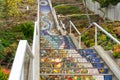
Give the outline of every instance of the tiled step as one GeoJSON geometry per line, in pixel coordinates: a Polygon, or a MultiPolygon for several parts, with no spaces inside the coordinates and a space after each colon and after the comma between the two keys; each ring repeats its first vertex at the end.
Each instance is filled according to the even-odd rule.
{"type": "Polygon", "coordinates": [[[45,76],[44,73],[41,77],[40,75],[40,80],[112,80],[112,75],[76,75],[78,74],[74,75],[68,75],[70,74],[66,75],[64,74],[60,74],[54,75],[55,74],[49,75],[48,73],[47,77],[45,73],[45,76]],[[57,77],[57,75],[58,75],[58,76],[57,77]]]}
{"type": "MultiPolygon", "coordinates": [[[[75,74],[76,75],[79,75],[79,76],[82,80],[82,76],[81,75],[88,75],[92,78],[96,77],[97,80],[113,80],[109,78],[107,78],[108,76],[109,75],[107,75],[109,71],[108,68],[104,68],[104,64],[103,64],[101,59],[99,58],[94,50],[90,49],[81,50],[69,49],[41,49],[40,56],[41,54],[40,63],[40,74],[43,75],[41,74],[45,75],[45,74],[49,76],[50,74],[58,76],[56,75],[58,75],[62,77],[63,79],[61,80],[69,80],[69,79],[65,79],[63,75],[62,74],[72,75],[73,78],[75,74]],[[101,75],[104,74],[106,75],[101,75]]],[[[83,80],[86,78],[86,80],[88,76],[87,77],[83,76],[83,80]]],[[[112,79],[112,77],[110,74],[109,77],[111,77],[112,79]]],[[[70,79],[72,80],[73,80],[75,79],[70,79]]],[[[89,80],[91,80],[91,79],[87,79],[89,80]]],[[[57,79],[60,80],[62,79],[57,79]]],[[[77,78],[76,80],[78,80],[77,78]]]]}
{"type": "Polygon", "coordinates": [[[50,73],[63,73],[66,74],[64,73],[73,74],[108,74],[108,69],[106,68],[99,68],[101,69],[95,68],[61,68],[57,66],[55,66],[51,64],[51,67],[53,68],[47,67],[41,68],[40,73],[47,73],[45,72],[50,73]]]}
{"type": "Polygon", "coordinates": [[[79,49],[78,52],[81,53],[93,53],[96,52],[92,49],[79,49]]]}
{"type": "Polygon", "coordinates": [[[66,74],[64,73],[73,74],[108,74],[108,69],[106,68],[98,68],[100,69],[96,68],[79,68],[71,67],[73,68],[68,67],[66,68],[56,65],[56,66],[51,64],[50,67],[42,67],[40,71],[40,73],[62,73],[66,74]]]}
{"type": "Polygon", "coordinates": [[[89,62],[84,58],[62,58],[64,59],[58,58],[52,58],[44,57],[40,59],[40,62],[55,62],[59,61],[70,62],[89,62]]]}
{"type": "Polygon", "coordinates": [[[75,47],[72,41],[69,36],[65,36],[51,35],[45,35],[40,37],[42,38],[40,39],[42,47],[41,45],[42,50],[43,49],[74,49],[75,47]]]}
{"type": "Polygon", "coordinates": [[[66,66],[68,66],[72,68],[100,68],[98,69],[103,68],[104,68],[104,64],[102,63],[96,63],[82,62],[69,62],[71,63],[67,62],[41,62],[40,65],[41,63],[41,67],[50,67],[52,65],[57,65],[55,66],[60,65],[62,64],[63,66],[61,67],[66,68],[68,67],[66,66]]]}
{"type": "MultiPolygon", "coordinates": [[[[60,67],[60,68],[93,68],[93,67],[91,63],[72,63],[70,62],[69,64],[68,62],[57,62],[57,63],[56,62],[52,62],[50,63],[50,62],[41,62],[41,67],[49,67],[50,68],[51,66],[54,66],[56,69],[57,67],[59,68],[60,67]],[[58,66],[60,66],[58,67],[58,66]]],[[[97,68],[97,67],[94,67],[94,68],[97,68]]],[[[102,68],[102,67],[101,67],[102,68]]]]}
{"type": "Polygon", "coordinates": [[[95,51],[91,49],[88,49],[84,50],[78,50],[79,54],[83,57],[87,59],[87,61],[91,62],[100,63],[102,61],[97,55],[95,51]]]}

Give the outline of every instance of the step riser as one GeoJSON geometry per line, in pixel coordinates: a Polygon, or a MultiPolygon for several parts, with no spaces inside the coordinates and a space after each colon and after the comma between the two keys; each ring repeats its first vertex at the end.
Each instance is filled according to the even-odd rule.
{"type": "Polygon", "coordinates": [[[112,76],[110,75],[104,75],[106,76],[98,75],[92,75],[94,76],[88,75],[90,76],[40,76],[41,80],[54,80],[52,79],[59,80],[112,80],[112,76]]]}

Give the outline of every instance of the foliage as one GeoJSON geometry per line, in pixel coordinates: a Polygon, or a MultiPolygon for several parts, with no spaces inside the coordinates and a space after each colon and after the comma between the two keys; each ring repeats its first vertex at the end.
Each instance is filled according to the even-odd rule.
{"type": "Polygon", "coordinates": [[[8,80],[9,72],[9,70],[5,69],[0,67],[0,80],[8,80]]]}
{"type": "Polygon", "coordinates": [[[21,24],[16,26],[16,31],[19,32],[21,31],[21,33],[22,31],[25,37],[29,37],[33,36],[33,32],[34,26],[32,22],[25,22],[27,23],[23,23],[21,24]]]}
{"type": "MultiPolygon", "coordinates": [[[[31,11],[29,10],[28,12],[26,8],[28,5],[29,7],[32,6],[33,8],[33,4],[35,7],[35,1],[33,0],[2,0],[0,4],[1,4],[0,7],[1,8],[0,11],[1,11],[0,16],[4,21],[5,25],[3,26],[7,26],[7,27],[12,25],[13,27],[13,25],[19,23],[17,22],[21,23],[19,22],[25,22],[23,21],[27,19],[28,20],[27,16],[25,15],[29,14],[27,13],[31,11]]],[[[33,10],[32,8],[31,10],[33,10]]],[[[32,15],[31,13],[30,15],[32,15]]]]}
{"type": "Polygon", "coordinates": [[[55,6],[55,9],[58,14],[62,14],[65,15],[69,13],[72,14],[76,14],[80,12],[79,7],[77,6],[65,5],[57,5],[59,6],[55,6]]]}
{"type": "Polygon", "coordinates": [[[75,20],[84,19],[88,20],[87,19],[87,16],[85,15],[77,14],[73,14],[69,17],[75,20]]]}
{"type": "Polygon", "coordinates": [[[19,15],[20,14],[19,5],[18,4],[23,0],[4,0],[2,3],[2,9],[4,17],[14,16],[15,17],[19,15]]]}
{"type": "Polygon", "coordinates": [[[17,25],[14,27],[6,29],[7,30],[0,31],[0,62],[1,60],[0,64],[5,63],[7,63],[8,65],[5,65],[9,67],[9,64],[10,63],[13,61],[17,46],[19,40],[24,39],[26,39],[30,42],[32,42],[33,32],[33,23],[31,22],[28,22],[24,23],[17,25]]]}
{"type": "Polygon", "coordinates": [[[35,2],[35,0],[27,0],[28,5],[33,5],[35,2]]]}
{"type": "MultiPolygon", "coordinates": [[[[102,32],[100,30],[98,33],[98,38],[97,36],[98,40],[98,46],[99,44],[106,50],[112,50],[115,45],[115,43],[107,36],[102,32]]],[[[94,28],[93,30],[91,29],[90,31],[84,32],[86,33],[82,35],[82,41],[84,41],[84,42],[87,47],[91,47],[94,46],[94,42],[95,44],[94,39],[94,28]]],[[[111,33],[113,32],[107,28],[106,29],[107,31],[111,33]]],[[[112,35],[116,38],[117,38],[115,34],[112,35]]]]}
{"type": "Polygon", "coordinates": [[[113,56],[116,58],[120,58],[120,47],[117,45],[115,45],[113,49],[113,56]]]}
{"type": "Polygon", "coordinates": [[[22,0],[3,0],[2,5],[2,10],[4,13],[2,14],[6,17],[10,16],[15,17],[20,16],[21,11],[20,7],[21,7],[22,4],[23,6],[23,3],[29,5],[33,5],[35,1],[33,0],[24,0],[26,1],[22,0]]]}
{"type": "Polygon", "coordinates": [[[120,53],[116,52],[113,52],[113,56],[116,58],[120,58],[120,53]]]}
{"type": "Polygon", "coordinates": [[[2,16],[1,14],[2,10],[1,12],[2,6],[2,0],[0,0],[0,19],[2,16]]]}
{"type": "Polygon", "coordinates": [[[101,8],[106,7],[108,7],[111,3],[113,5],[117,5],[120,1],[120,0],[94,0],[92,1],[96,1],[100,3],[101,8]]]}

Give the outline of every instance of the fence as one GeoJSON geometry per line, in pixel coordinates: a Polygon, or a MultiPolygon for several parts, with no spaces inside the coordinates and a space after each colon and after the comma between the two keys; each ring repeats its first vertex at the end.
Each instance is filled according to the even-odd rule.
{"type": "Polygon", "coordinates": [[[88,9],[92,11],[96,14],[98,14],[102,17],[104,17],[114,21],[120,21],[120,9],[119,11],[120,7],[120,3],[119,3],[115,6],[110,5],[108,8],[103,8],[101,9],[105,12],[103,13],[100,9],[99,11],[100,7],[100,4],[98,2],[94,2],[91,0],[86,0],[87,9],[88,8],[90,8],[88,9]]]}

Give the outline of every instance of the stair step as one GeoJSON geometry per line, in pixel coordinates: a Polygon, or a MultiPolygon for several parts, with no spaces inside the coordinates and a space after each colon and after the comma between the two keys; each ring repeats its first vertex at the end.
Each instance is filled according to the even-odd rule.
{"type": "Polygon", "coordinates": [[[76,75],[68,74],[41,74],[40,79],[41,80],[112,80],[112,75],[105,75],[107,74],[103,75],[86,75],[74,74],[76,75]],[[57,75],[57,76],[56,77],[56,75],[57,75]]]}
{"type": "Polygon", "coordinates": [[[52,63],[52,65],[56,65],[63,64],[64,66],[63,65],[64,69],[66,65],[68,65],[72,67],[75,66],[75,67],[84,68],[103,68],[104,66],[104,64],[102,63],[96,63],[82,62],[68,62],[70,63],[64,62],[56,62],[58,63],[54,62],[41,62],[41,67],[44,66],[45,67],[49,67],[52,63]]]}
{"type": "MultiPolygon", "coordinates": [[[[97,79],[98,80],[102,80],[103,78],[103,80],[107,79],[109,80],[111,79],[107,77],[111,77],[113,75],[109,75],[108,72],[109,72],[108,68],[106,68],[105,69],[104,64],[100,58],[98,57],[96,52],[92,49],[82,49],[78,50],[72,49],[72,46],[71,49],[65,49],[65,46],[64,49],[55,49],[55,45],[57,45],[56,41],[59,40],[58,37],[54,37],[54,39],[57,40],[50,43],[54,43],[51,45],[54,45],[54,49],[41,49],[40,54],[41,58],[40,59],[40,74],[46,76],[44,75],[48,76],[50,75],[52,76],[56,75],[56,76],[58,75],[62,77],[63,75],[64,74],[70,76],[78,75],[82,78],[81,74],[82,75],[84,75],[83,78],[85,78],[85,76],[91,76],[91,78],[93,77],[97,79]]],[[[69,37],[63,36],[66,40],[69,37]]],[[[65,41],[66,44],[69,44],[69,41],[65,41]]],[[[66,46],[70,48],[71,43],[70,45],[68,45],[66,46]]]]}
{"type": "Polygon", "coordinates": [[[93,49],[81,49],[77,50],[79,53],[94,53],[96,51],[93,49]]]}
{"type": "Polygon", "coordinates": [[[85,69],[67,69],[53,68],[41,68],[40,72],[43,73],[47,73],[45,72],[50,73],[63,73],[76,74],[74,73],[78,74],[76,73],[81,74],[99,74],[99,72],[97,68],[93,68],[85,69]]]}
{"type": "Polygon", "coordinates": [[[63,73],[76,74],[76,73],[81,74],[108,74],[108,68],[98,68],[100,69],[96,68],[74,68],[76,67],[72,68],[68,67],[69,68],[60,67],[52,65],[51,64],[51,68],[49,67],[41,67],[41,68],[40,72],[43,73],[47,73],[45,72],[50,73],[63,73]]]}
{"type": "Polygon", "coordinates": [[[57,62],[58,59],[62,61],[62,60],[66,62],[89,62],[85,59],[87,58],[65,58],[63,59],[59,58],[55,58],[57,59],[53,58],[44,57],[39,60],[42,62],[57,62]]]}
{"type": "Polygon", "coordinates": [[[42,36],[40,40],[41,40],[41,45],[42,45],[44,46],[40,46],[44,49],[74,49],[75,47],[72,41],[69,36],[60,36],[56,35],[58,36],[53,35],[55,36],[51,35],[44,35],[46,36],[42,36]],[[44,45],[45,43],[46,45],[47,46],[44,45]]]}
{"type": "Polygon", "coordinates": [[[92,63],[93,67],[96,68],[103,68],[104,67],[104,63],[92,63]]]}

